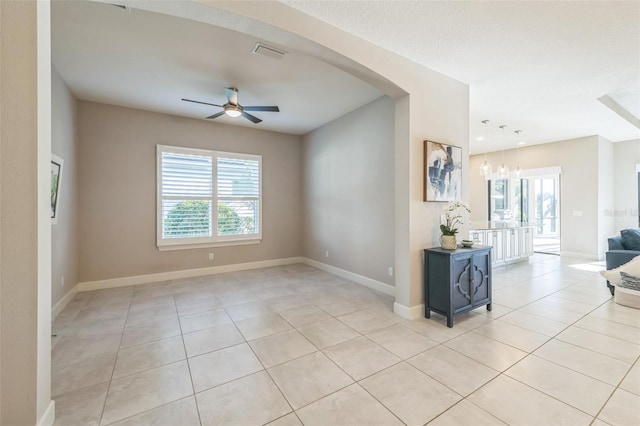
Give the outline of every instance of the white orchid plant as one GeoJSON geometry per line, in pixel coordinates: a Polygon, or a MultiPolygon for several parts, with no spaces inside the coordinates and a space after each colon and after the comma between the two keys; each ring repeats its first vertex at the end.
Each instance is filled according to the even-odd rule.
{"type": "Polygon", "coordinates": [[[462,210],[466,210],[469,214],[471,211],[466,203],[458,201],[451,201],[448,205],[443,211],[443,215],[446,222],[440,225],[440,229],[443,235],[455,236],[458,230],[455,226],[464,224],[463,217],[461,213],[462,210]]]}

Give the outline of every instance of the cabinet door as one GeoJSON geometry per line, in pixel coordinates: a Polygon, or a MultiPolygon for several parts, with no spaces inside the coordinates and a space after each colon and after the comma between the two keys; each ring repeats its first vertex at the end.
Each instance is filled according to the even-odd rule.
{"type": "Polygon", "coordinates": [[[520,250],[522,258],[523,257],[529,256],[528,252],[527,251],[527,240],[530,232],[529,228],[521,228],[519,234],[520,239],[519,242],[520,250]]]}
{"type": "Polygon", "coordinates": [[[471,303],[475,306],[480,302],[489,300],[491,295],[490,276],[491,267],[490,262],[490,256],[488,252],[483,252],[485,253],[474,254],[472,261],[472,273],[470,282],[471,298],[471,303]]]}
{"type": "Polygon", "coordinates": [[[521,231],[522,238],[521,239],[521,248],[523,256],[529,256],[533,255],[533,229],[528,227],[526,228],[522,228],[521,231]]]}
{"type": "Polygon", "coordinates": [[[522,255],[521,245],[520,240],[520,229],[510,229],[510,241],[512,253],[512,259],[519,259],[522,255]]]}
{"type": "Polygon", "coordinates": [[[511,233],[512,229],[504,229],[502,232],[503,236],[504,254],[504,260],[508,262],[512,260],[513,256],[512,238],[511,233]]]}
{"type": "Polygon", "coordinates": [[[504,262],[505,258],[504,247],[503,235],[501,230],[492,230],[488,231],[488,235],[489,239],[488,244],[492,246],[493,248],[494,263],[504,262]]]}
{"type": "Polygon", "coordinates": [[[453,306],[454,312],[460,308],[464,308],[471,305],[470,281],[473,274],[472,267],[471,256],[457,256],[451,259],[453,263],[452,267],[453,277],[452,275],[451,301],[453,306]]]}

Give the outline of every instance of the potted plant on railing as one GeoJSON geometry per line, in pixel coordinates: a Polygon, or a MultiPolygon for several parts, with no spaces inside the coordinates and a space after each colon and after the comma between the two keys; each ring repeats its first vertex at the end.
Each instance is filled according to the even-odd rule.
{"type": "Polygon", "coordinates": [[[460,210],[465,210],[469,213],[471,212],[469,208],[465,203],[458,201],[451,201],[443,211],[445,222],[439,226],[442,233],[440,240],[442,249],[455,250],[457,247],[456,235],[459,229],[456,226],[463,224],[463,217],[460,210]]]}

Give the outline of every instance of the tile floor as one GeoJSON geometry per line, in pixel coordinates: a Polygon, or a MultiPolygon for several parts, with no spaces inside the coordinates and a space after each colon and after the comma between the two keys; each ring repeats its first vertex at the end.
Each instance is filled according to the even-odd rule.
{"type": "Polygon", "coordinates": [[[640,425],[640,311],[614,304],[595,264],[553,256],[535,255],[529,262],[493,270],[493,312],[481,309],[456,317],[453,329],[446,328],[443,316],[407,321],[391,313],[393,298],[301,264],[76,294],[54,324],[52,389],[56,405],[56,425],[309,425],[607,425],[640,425]]]}

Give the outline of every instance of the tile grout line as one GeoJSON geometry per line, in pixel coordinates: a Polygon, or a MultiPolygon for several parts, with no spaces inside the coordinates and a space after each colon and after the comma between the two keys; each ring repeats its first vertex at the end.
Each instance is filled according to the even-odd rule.
{"type": "MultiPolygon", "coordinates": [[[[612,384],[595,377],[559,363],[553,360],[548,359],[537,354],[531,353],[530,355],[534,356],[548,362],[564,368],[571,371],[582,375],[597,381],[604,384],[611,386],[616,386],[612,384]]],[[[603,354],[578,346],[568,342],[560,341],[561,342],[585,350],[592,352],[596,354],[605,356],[613,360],[619,361],[628,364],[628,363],[619,360],[603,354]]],[[[631,364],[631,368],[633,368],[633,364],[631,364]]]]}
{"type": "MultiPolygon", "coordinates": [[[[283,415],[278,418],[283,417],[291,413],[295,413],[295,409],[294,409],[292,404],[289,400],[284,394],[284,393],[272,376],[269,371],[264,365],[262,361],[257,354],[253,348],[245,338],[245,342],[255,357],[261,365],[264,371],[267,375],[280,394],[291,410],[290,412],[283,415]]],[[[268,423],[274,421],[278,419],[270,419],[268,423]]],[[[255,372],[251,374],[256,374],[255,372]]]]}
{"type": "Polygon", "coordinates": [[[486,410],[482,407],[469,400],[464,396],[462,398],[446,410],[441,413],[440,413],[435,417],[425,424],[425,426],[434,421],[435,421],[446,413],[453,408],[457,406],[464,401],[465,401],[472,404],[479,409],[483,411],[500,422],[501,423],[505,425],[503,426],[508,426],[508,424],[504,422],[499,418],[495,415],[486,410]]]}
{"type": "Polygon", "coordinates": [[[177,307],[177,303],[175,299],[175,294],[174,292],[173,297],[176,310],[176,314],[178,318],[178,324],[180,331],[180,335],[181,339],[187,367],[189,373],[189,377],[193,394],[193,399],[196,407],[196,411],[200,425],[202,425],[202,420],[199,407],[196,396],[195,388],[190,364],[185,342],[184,341],[184,335],[180,318],[177,307]]]}
{"type": "Polygon", "coordinates": [[[619,389],[624,390],[626,390],[621,388],[620,387],[620,386],[631,372],[640,359],[640,356],[638,356],[627,372],[622,378],[618,384],[614,389],[600,409],[594,418],[594,422],[595,421],[605,408],[613,396],[619,389]]]}
{"type": "Polygon", "coordinates": [[[102,410],[99,418],[98,425],[102,425],[102,422],[106,408],[106,402],[107,402],[112,383],[113,379],[113,375],[118,361],[118,357],[122,343],[123,336],[127,321],[130,311],[131,303],[133,296],[133,292],[129,301],[127,312],[122,330],[121,331],[120,341],[116,352],[116,356],[114,362],[106,392],[102,410]]]}
{"type": "MultiPolygon", "coordinates": [[[[507,370],[500,374],[503,374],[507,377],[535,391],[540,393],[561,403],[576,410],[589,416],[590,417],[596,418],[596,416],[586,412],[580,408],[576,407],[569,403],[561,400],[554,396],[549,394],[546,392],[524,382],[518,379],[507,374],[505,374],[507,370]]],[[[602,407],[606,406],[606,402],[605,402],[602,407]]],[[[610,396],[615,392],[615,388],[614,390],[610,396]]],[[[518,363],[522,361],[521,359],[518,363]]],[[[609,397],[607,400],[608,401],[609,397]]]]}

